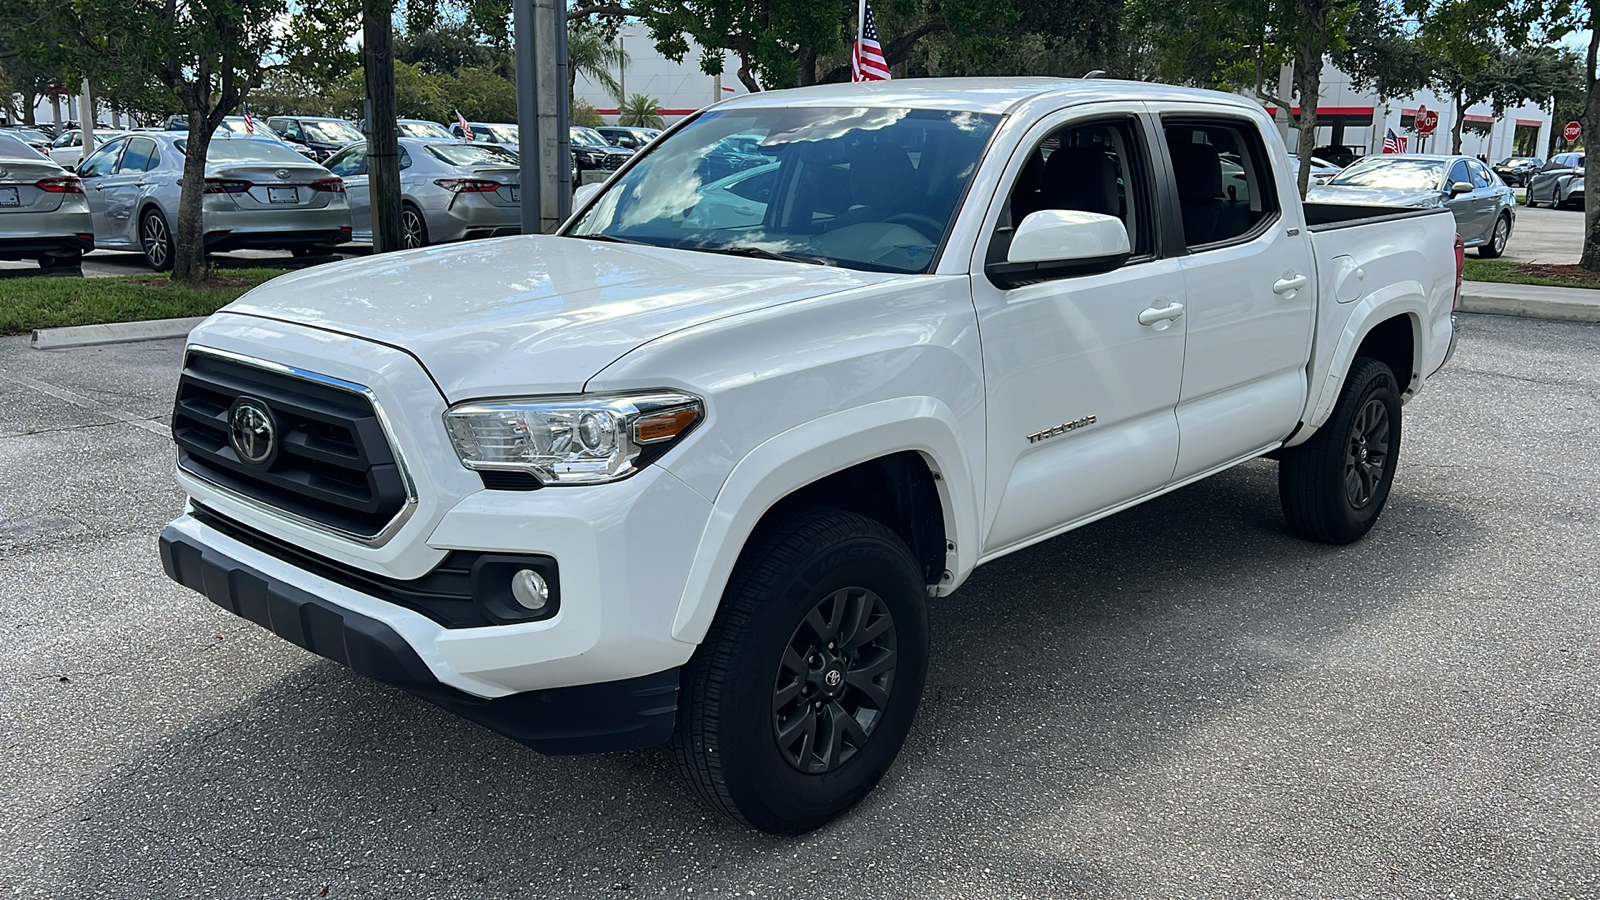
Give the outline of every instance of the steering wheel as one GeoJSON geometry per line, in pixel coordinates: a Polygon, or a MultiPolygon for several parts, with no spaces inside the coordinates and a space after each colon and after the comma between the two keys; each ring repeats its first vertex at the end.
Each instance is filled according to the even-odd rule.
{"type": "Polygon", "coordinates": [[[944,224],[928,216],[916,213],[907,212],[886,217],[883,221],[888,223],[903,224],[913,228],[931,241],[937,242],[941,237],[944,230],[944,224]]]}

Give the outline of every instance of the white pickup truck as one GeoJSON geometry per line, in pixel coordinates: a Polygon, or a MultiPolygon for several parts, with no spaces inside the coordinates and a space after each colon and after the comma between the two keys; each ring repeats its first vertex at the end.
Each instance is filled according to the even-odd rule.
{"type": "Polygon", "coordinates": [[[824,824],[867,794],[892,763],[914,720],[929,662],[928,600],[955,592],[979,565],[1259,456],[1276,457],[1287,528],[1312,540],[1340,543],[1363,537],[1386,504],[1400,447],[1402,406],[1449,357],[1462,253],[1448,211],[1301,206],[1280,137],[1261,108],[1231,95],[1104,80],[990,79],[841,85],[741,96],[689,118],[593,190],[558,235],[513,237],[321,266],[272,280],[207,320],[191,334],[171,422],[188,509],[160,537],[170,577],[304,648],[414,693],[544,752],[584,752],[668,743],[692,786],[711,805],[755,828],[791,833],[824,824]]]}

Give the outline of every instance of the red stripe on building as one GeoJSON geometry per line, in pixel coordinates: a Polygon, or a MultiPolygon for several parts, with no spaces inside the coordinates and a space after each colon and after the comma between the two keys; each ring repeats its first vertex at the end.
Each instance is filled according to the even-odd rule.
{"type": "Polygon", "coordinates": [[[1516,125],[1520,127],[1524,126],[1531,127],[1541,127],[1544,123],[1539,120],[1534,120],[1516,119],[1516,125]]]}
{"type": "MultiPolygon", "coordinates": [[[[696,108],[688,109],[659,109],[655,111],[659,114],[666,116],[681,116],[694,114],[700,110],[696,108]]],[[[595,112],[600,115],[619,115],[621,110],[614,109],[596,109],[595,112]]]]}
{"type": "Polygon", "coordinates": [[[1472,115],[1463,115],[1463,121],[1467,122],[1483,124],[1492,124],[1496,121],[1494,117],[1490,116],[1472,115]]]}

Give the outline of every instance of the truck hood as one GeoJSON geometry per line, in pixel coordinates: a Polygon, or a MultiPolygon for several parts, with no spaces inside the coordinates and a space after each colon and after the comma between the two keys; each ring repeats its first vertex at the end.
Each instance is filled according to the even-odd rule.
{"type": "Polygon", "coordinates": [[[228,306],[224,311],[314,327],[398,347],[418,358],[450,401],[481,397],[578,392],[593,375],[638,346],[665,335],[709,321],[798,300],[908,277],[788,262],[551,236],[531,235],[421,249],[313,267],[271,280],[228,306]]]}
{"type": "Polygon", "coordinates": [[[1324,184],[1310,187],[1305,198],[1306,202],[1352,205],[1407,207],[1426,207],[1439,205],[1443,194],[1439,191],[1419,191],[1324,184]]]}

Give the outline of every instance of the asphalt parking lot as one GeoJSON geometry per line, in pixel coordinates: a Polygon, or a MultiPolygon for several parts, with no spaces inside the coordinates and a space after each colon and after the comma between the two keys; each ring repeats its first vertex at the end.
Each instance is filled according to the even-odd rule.
{"type": "Polygon", "coordinates": [[[0,895],[20,897],[384,898],[753,896],[783,898],[1600,897],[1600,530],[1600,330],[1594,326],[1470,316],[1452,366],[1408,409],[1398,485],[1377,531],[1348,549],[1308,545],[1288,537],[1277,509],[1274,465],[1255,462],[983,568],[956,596],[933,605],[935,657],[927,694],[906,751],[875,794],[839,822],[796,840],[751,834],[703,810],[660,752],[544,758],[399,692],[363,680],[227,614],[163,577],[154,545],[161,524],[180,509],[164,427],[181,347],[169,341],[45,353],[0,337],[0,805],[0,895]]]}
{"type": "Polygon", "coordinates": [[[1555,264],[1576,264],[1582,254],[1584,215],[1583,210],[1556,210],[1524,207],[1517,208],[1515,226],[1502,258],[1516,262],[1555,264]]]}

